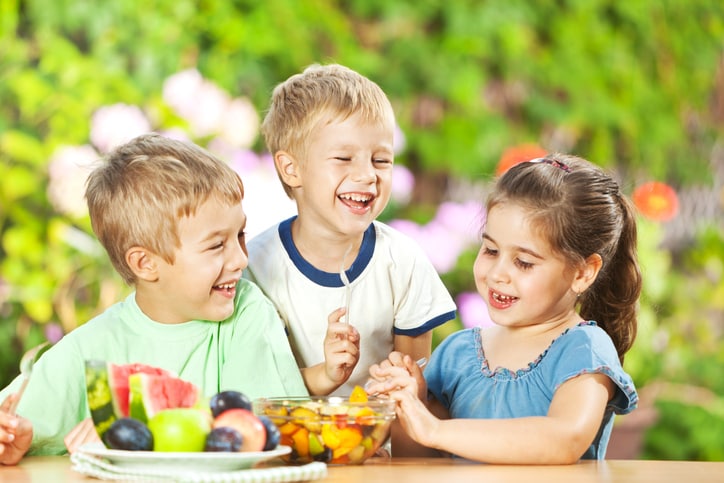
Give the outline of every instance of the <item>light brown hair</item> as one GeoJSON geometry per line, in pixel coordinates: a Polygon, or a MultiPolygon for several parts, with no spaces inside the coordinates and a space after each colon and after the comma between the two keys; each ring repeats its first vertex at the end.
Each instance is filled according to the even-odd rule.
{"type": "Polygon", "coordinates": [[[175,140],[156,134],[146,134],[138,137],[110,152],[90,175],[86,184],[86,196],[93,230],[107,252],[114,267],[127,283],[135,284],[135,276],[125,261],[126,250],[134,246],[142,246],[157,254],[169,263],[174,263],[174,251],[179,248],[178,221],[183,217],[192,216],[201,205],[212,197],[226,204],[235,205],[242,201],[244,192],[242,182],[238,174],[225,163],[195,144],[175,140]]]}

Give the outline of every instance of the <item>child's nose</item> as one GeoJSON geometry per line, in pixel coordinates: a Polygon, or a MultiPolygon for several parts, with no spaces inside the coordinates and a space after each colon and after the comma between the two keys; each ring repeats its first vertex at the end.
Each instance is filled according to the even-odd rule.
{"type": "Polygon", "coordinates": [[[488,272],[488,278],[495,282],[504,282],[509,280],[508,270],[508,266],[506,262],[500,256],[491,266],[488,272]]]}
{"type": "Polygon", "coordinates": [[[371,182],[375,180],[376,176],[374,167],[371,162],[367,161],[360,161],[353,164],[353,180],[360,182],[371,182]]]}
{"type": "Polygon", "coordinates": [[[230,271],[241,271],[245,269],[248,265],[248,258],[247,254],[245,250],[241,244],[237,244],[229,251],[231,252],[228,258],[227,265],[230,271]]]}

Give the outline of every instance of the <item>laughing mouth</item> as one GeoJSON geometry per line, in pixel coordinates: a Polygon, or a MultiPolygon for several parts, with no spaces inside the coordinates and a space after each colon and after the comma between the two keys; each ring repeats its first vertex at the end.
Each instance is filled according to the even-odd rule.
{"type": "Polygon", "coordinates": [[[370,194],[354,193],[345,193],[337,196],[341,201],[350,206],[357,207],[367,207],[371,202],[374,198],[374,196],[370,194]]]}
{"type": "Polygon", "coordinates": [[[493,291],[491,291],[491,295],[492,299],[500,304],[509,304],[513,302],[519,298],[511,296],[506,295],[493,291]]]}
{"type": "Polygon", "coordinates": [[[230,291],[235,289],[236,287],[236,282],[229,282],[231,283],[227,283],[216,285],[213,288],[217,290],[230,291]]]}

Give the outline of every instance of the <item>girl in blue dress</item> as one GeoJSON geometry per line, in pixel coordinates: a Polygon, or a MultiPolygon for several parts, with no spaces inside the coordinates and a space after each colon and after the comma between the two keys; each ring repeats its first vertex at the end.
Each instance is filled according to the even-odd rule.
{"type": "Polygon", "coordinates": [[[406,435],[393,439],[394,456],[446,454],[483,462],[517,464],[571,464],[582,458],[603,460],[612,428],[614,414],[625,414],[636,408],[637,396],[632,379],[622,368],[623,357],[634,341],[637,326],[636,309],[642,283],[636,252],[636,230],[634,209],[614,179],[592,164],[578,157],[555,154],[514,166],[501,177],[487,200],[487,216],[482,232],[482,244],[473,268],[477,290],[486,300],[494,326],[463,330],[447,337],[433,353],[424,373],[410,357],[394,351],[385,361],[371,367],[368,392],[387,394],[398,402],[397,415],[406,435]]]}

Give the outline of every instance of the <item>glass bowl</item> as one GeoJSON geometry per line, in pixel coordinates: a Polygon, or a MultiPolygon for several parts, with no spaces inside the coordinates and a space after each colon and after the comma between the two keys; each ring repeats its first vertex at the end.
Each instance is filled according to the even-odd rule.
{"type": "Polygon", "coordinates": [[[373,398],[363,402],[352,402],[347,398],[332,396],[313,396],[293,398],[263,398],[255,400],[253,404],[254,412],[258,415],[265,415],[271,419],[279,429],[281,436],[280,444],[292,447],[292,452],[282,457],[287,463],[307,463],[313,461],[320,461],[330,464],[360,464],[373,455],[388,437],[391,423],[395,418],[395,404],[394,400],[373,398]]]}

